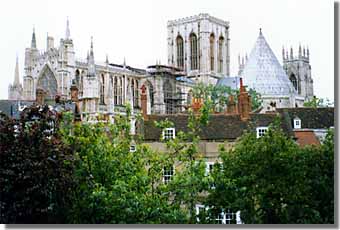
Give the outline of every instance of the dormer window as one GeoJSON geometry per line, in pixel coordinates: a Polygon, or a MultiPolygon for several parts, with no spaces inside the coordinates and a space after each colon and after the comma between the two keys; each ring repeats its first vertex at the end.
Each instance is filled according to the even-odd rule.
{"type": "Polygon", "coordinates": [[[295,119],[294,117],[293,124],[294,129],[301,129],[301,119],[297,117],[295,119]]]}
{"type": "Polygon", "coordinates": [[[257,138],[264,136],[267,131],[268,131],[268,127],[257,127],[256,132],[257,130],[257,138]]]}
{"type": "Polygon", "coordinates": [[[175,137],[175,128],[167,128],[163,130],[162,136],[164,140],[174,139],[175,137]]]}

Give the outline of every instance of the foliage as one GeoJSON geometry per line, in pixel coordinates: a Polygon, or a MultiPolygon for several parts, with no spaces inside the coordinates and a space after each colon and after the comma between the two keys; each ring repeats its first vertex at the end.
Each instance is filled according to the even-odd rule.
{"type": "Polygon", "coordinates": [[[324,223],[334,223],[334,144],[331,131],[322,147],[309,146],[302,149],[290,139],[280,130],[279,125],[274,124],[264,136],[257,139],[255,133],[247,133],[239,140],[234,149],[229,151],[221,150],[222,165],[212,173],[217,188],[210,191],[206,204],[217,209],[230,209],[235,211],[240,210],[242,221],[248,224],[264,224],[324,223]]]}
{"type": "MultiPolygon", "coordinates": [[[[211,100],[206,98],[205,102],[200,109],[200,113],[194,115],[193,110],[189,109],[188,124],[189,131],[186,133],[182,132],[178,132],[175,139],[166,140],[166,144],[167,148],[166,157],[167,162],[171,165],[175,165],[175,173],[170,182],[165,187],[165,188],[169,195],[170,204],[176,207],[183,207],[183,209],[187,211],[187,223],[197,223],[196,208],[196,204],[201,203],[205,197],[201,195],[208,190],[209,184],[209,179],[206,174],[206,165],[203,154],[199,150],[199,145],[200,137],[198,135],[202,128],[208,124],[212,106],[211,100]]],[[[173,126],[169,121],[165,120],[156,124],[160,128],[165,128],[173,126]]]]}
{"type": "Polygon", "coordinates": [[[65,141],[74,149],[74,153],[76,158],[75,179],[77,186],[73,193],[73,199],[72,206],[69,213],[69,223],[130,223],[180,223],[184,221],[185,216],[179,207],[171,206],[168,201],[168,197],[165,193],[162,184],[162,167],[165,163],[164,155],[155,153],[145,145],[136,142],[136,152],[130,152],[130,145],[134,142],[133,137],[130,133],[130,124],[131,119],[130,108],[128,107],[126,116],[116,116],[114,124],[99,123],[95,124],[79,124],[74,126],[66,122],[62,130],[65,141]],[[68,135],[71,131],[73,135],[68,135]]]}
{"type": "MultiPolygon", "coordinates": [[[[211,85],[213,84],[206,85],[202,83],[198,83],[194,86],[193,91],[193,96],[196,98],[202,98],[204,102],[205,101],[210,101],[211,107],[214,111],[218,112],[222,112],[227,107],[229,95],[233,95],[236,103],[237,101],[237,97],[239,94],[239,89],[232,89],[232,88],[228,86],[218,85],[211,85]]],[[[257,93],[254,89],[249,89],[248,92],[251,97],[252,103],[252,110],[255,110],[259,108],[262,104],[261,94],[257,93]]]]}
{"type": "Polygon", "coordinates": [[[73,185],[72,175],[73,169],[73,159],[70,149],[62,142],[60,137],[57,132],[58,125],[56,115],[46,107],[33,107],[25,109],[20,120],[14,120],[2,115],[0,119],[0,194],[0,223],[65,223],[65,211],[70,200],[68,194],[73,185]]]}
{"type": "Polygon", "coordinates": [[[320,107],[332,107],[334,106],[334,102],[331,102],[328,98],[324,99],[322,98],[318,98],[314,96],[311,100],[304,102],[304,106],[307,107],[317,108],[320,107]]]}

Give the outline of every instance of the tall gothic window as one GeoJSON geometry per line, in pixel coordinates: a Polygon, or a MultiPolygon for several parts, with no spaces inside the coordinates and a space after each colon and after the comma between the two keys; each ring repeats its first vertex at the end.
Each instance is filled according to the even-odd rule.
{"type": "Polygon", "coordinates": [[[118,103],[118,81],[116,75],[114,78],[114,104],[117,105],[118,103]]]}
{"type": "Polygon", "coordinates": [[[118,104],[121,105],[123,104],[123,78],[121,77],[119,78],[118,93],[118,104]]]}
{"type": "Polygon", "coordinates": [[[83,91],[84,83],[83,81],[84,79],[85,74],[86,76],[85,71],[82,71],[81,73],[79,85],[79,94],[81,98],[83,95],[83,91]]]}
{"type": "Polygon", "coordinates": [[[135,80],[135,85],[134,92],[135,90],[134,97],[135,95],[134,100],[134,105],[135,107],[139,107],[139,87],[138,80],[135,80]]]}
{"type": "Polygon", "coordinates": [[[134,79],[131,79],[131,87],[130,87],[132,99],[131,97],[131,101],[132,100],[134,105],[133,105],[135,108],[135,84],[134,79]]]}
{"type": "Polygon", "coordinates": [[[170,83],[171,82],[166,81],[163,86],[164,96],[165,109],[166,114],[170,114],[174,113],[173,96],[173,92],[172,87],[170,83]]]}
{"type": "Polygon", "coordinates": [[[297,80],[294,74],[291,74],[290,76],[290,80],[292,83],[296,91],[297,90],[298,90],[297,80]]]}
{"type": "Polygon", "coordinates": [[[223,49],[224,39],[222,35],[219,39],[218,46],[219,50],[218,53],[218,64],[219,62],[218,68],[218,72],[222,73],[223,71],[223,49]]]}
{"type": "Polygon", "coordinates": [[[184,66],[184,48],[183,39],[179,34],[176,39],[177,55],[177,65],[179,68],[183,68],[184,66]]]}
{"type": "Polygon", "coordinates": [[[210,70],[213,71],[214,71],[214,67],[215,59],[214,61],[215,52],[214,48],[215,42],[215,38],[214,34],[211,34],[210,37],[210,70]]]}
{"type": "Polygon", "coordinates": [[[104,89],[105,85],[104,76],[102,73],[101,77],[100,92],[100,104],[103,105],[105,104],[104,99],[104,89]]]}
{"type": "Polygon", "coordinates": [[[149,98],[148,98],[150,101],[150,106],[153,107],[154,105],[154,91],[153,86],[151,82],[148,81],[144,84],[146,85],[148,90],[148,94],[149,98]]]}
{"type": "Polygon", "coordinates": [[[75,75],[76,83],[79,90],[80,76],[80,71],[77,69],[75,72],[75,75]]]}
{"type": "Polygon", "coordinates": [[[191,70],[196,70],[198,68],[197,61],[197,56],[198,58],[197,51],[197,36],[193,33],[191,33],[190,36],[190,50],[191,55],[190,59],[191,63],[191,70]]]}

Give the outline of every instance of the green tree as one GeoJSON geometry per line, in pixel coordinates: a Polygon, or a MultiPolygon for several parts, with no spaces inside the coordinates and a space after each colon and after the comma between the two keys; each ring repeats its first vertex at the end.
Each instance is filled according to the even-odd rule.
{"type": "MultiPolygon", "coordinates": [[[[202,83],[197,83],[193,88],[193,96],[196,98],[202,98],[204,102],[205,101],[209,99],[212,107],[214,111],[219,112],[223,111],[226,107],[228,103],[228,99],[229,95],[233,95],[236,102],[237,102],[237,97],[239,94],[239,89],[232,89],[232,88],[228,86],[216,85],[211,85],[213,84],[206,85],[202,83]]],[[[248,92],[251,97],[252,106],[252,110],[255,110],[261,107],[262,103],[261,95],[253,89],[249,89],[248,92]]]]}
{"type": "Polygon", "coordinates": [[[304,102],[304,106],[307,107],[317,108],[320,107],[332,107],[334,106],[334,102],[331,102],[328,98],[324,99],[322,98],[318,98],[314,96],[311,100],[304,102]]]}
{"type": "Polygon", "coordinates": [[[276,123],[268,131],[265,136],[257,139],[255,133],[249,132],[242,136],[235,148],[229,151],[221,150],[222,165],[213,171],[213,177],[216,185],[215,189],[211,190],[206,204],[212,208],[211,214],[214,210],[229,209],[236,211],[240,210],[242,221],[247,224],[310,223],[333,223],[334,207],[334,167],[334,144],[332,134],[328,135],[324,144],[320,147],[309,146],[302,149],[283,133],[276,123]]]}
{"type": "MultiPolygon", "coordinates": [[[[165,187],[165,189],[169,195],[169,201],[174,207],[181,208],[187,212],[187,223],[193,224],[197,222],[196,209],[196,204],[204,202],[204,193],[208,190],[209,184],[209,179],[206,174],[206,165],[204,155],[198,150],[200,139],[199,134],[202,128],[208,124],[210,115],[214,106],[213,101],[209,98],[205,98],[203,105],[200,109],[199,113],[195,113],[189,108],[188,121],[188,125],[189,131],[185,133],[181,131],[178,132],[175,139],[166,140],[167,151],[165,153],[167,161],[169,165],[176,165],[176,172],[172,179],[165,187]]],[[[167,120],[155,124],[162,129],[174,126],[173,124],[167,120]]]]}
{"type": "Polygon", "coordinates": [[[165,159],[163,155],[153,152],[150,148],[145,145],[141,144],[139,138],[134,139],[130,133],[131,109],[127,105],[127,116],[115,116],[115,123],[111,125],[106,123],[88,124],[80,124],[74,125],[69,122],[65,122],[62,132],[64,137],[64,141],[74,150],[75,158],[75,180],[77,185],[73,193],[73,199],[72,206],[69,213],[69,223],[182,223],[186,217],[180,209],[170,205],[162,187],[162,166],[165,159]],[[134,141],[136,144],[136,151],[130,151],[130,146],[134,141]]]}
{"type": "Polygon", "coordinates": [[[7,223],[25,224],[34,223],[64,223],[66,219],[65,213],[71,200],[68,195],[72,188],[73,184],[73,157],[69,148],[62,142],[58,132],[58,121],[54,112],[50,111],[47,107],[32,106],[24,111],[20,120],[14,120],[2,115],[0,117],[0,223],[7,223]]]}

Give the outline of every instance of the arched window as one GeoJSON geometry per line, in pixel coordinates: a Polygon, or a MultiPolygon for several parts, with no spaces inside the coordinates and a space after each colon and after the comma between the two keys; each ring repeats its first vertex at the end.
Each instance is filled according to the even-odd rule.
{"type": "Polygon", "coordinates": [[[213,71],[214,71],[214,67],[215,59],[214,61],[215,52],[214,48],[215,44],[215,38],[214,34],[211,34],[210,37],[210,70],[213,71]]]}
{"type": "Polygon", "coordinates": [[[100,86],[100,103],[101,105],[105,105],[104,98],[104,89],[105,85],[104,76],[102,73],[101,77],[100,86]]]}
{"type": "Polygon", "coordinates": [[[83,95],[83,91],[84,83],[83,81],[84,79],[85,74],[86,76],[85,71],[82,71],[81,73],[79,85],[79,96],[82,97],[83,95]]]}
{"type": "Polygon", "coordinates": [[[190,50],[191,55],[190,59],[191,63],[191,70],[196,70],[198,66],[197,65],[197,36],[193,33],[191,33],[190,36],[190,50]]]}
{"type": "Polygon", "coordinates": [[[138,80],[135,80],[135,83],[134,92],[135,90],[134,97],[135,95],[134,100],[134,105],[135,107],[139,107],[139,87],[138,80]]]}
{"type": "Polygon", "coordinates": [[[75,71],[75,74],[76,84],[79,89],[80,77],[80,71],[78,69],[75,71]]]}
{"type": "Polygon", "coordinates": [[[192,103],[192,97],[193,93],[192,95],[192,90],[190,90],[187,95],[187,105],[189,105],[189,107],[192,103]]]}
{"type": "Polygon", "coordinates": [[[130,87],[132,99],[131,97],[132,102],[133,100],[133,105],[135,108],[135,84],[134,79],[131,79],[131,87],[130,87]]]}
{"type": "Polygon", "coordinates": [[[298,91],[297,84],[297,80],[294,74],[291,74],[290,76],[290,80],[292,83],[296,91],[297,89],[298,91]]]}
{"type": "Polygon", "coordinates": [[[170,114],[174,113],[173,96],[173,92],[172,87],[170,83],[171,82],[166,81],[163,86],[164,96],[165,110],[166,114],[170,114]]]}
{"type": "Polygon", "coordinates": [[[150,98],[148,98],[150,101],[150,106],[153,107],[154,105],[154,91],[153,86],[151,82],[148,81],[144,84],[147,86],[148,92],[148,97],[150,98]]]}
{"type": "Polygon", "coordinates": [[[114,104],[117,105],[118,103],[118,83],[117,76],[115,76],[114,79],[114,104]]]}
{"type": "Polygon", "coordinates": [[[224,39],[222,35],[219,39],[218,44],[219,51],[218,52],[218,64],[219,62],[218,68],[218,72],[222,73],[223,71],[223,49],[224,39]]]}
{"type": "Polygon", "coordinates": [[[110,101],[114,99],[112,98],[113,96],[113,77],[111,74],[110,76],[109,80],[110,78],[109,89],[109,95],[110,101]]]}
{"type": "Polygon", "coordinates": [[[122,77],[119,78],[118,91],[118,105],[122,105],[123,97],[122,99],[123,87],[123,81],[122,77]]]}
{"type": "Polygon", "coordinates": [[[177,55],[177,65],[179,68],[183,68],[184,66],[184,52],[183,39],[179,34],[176,39],[177,55]]]}

